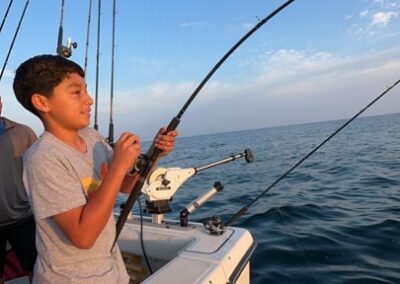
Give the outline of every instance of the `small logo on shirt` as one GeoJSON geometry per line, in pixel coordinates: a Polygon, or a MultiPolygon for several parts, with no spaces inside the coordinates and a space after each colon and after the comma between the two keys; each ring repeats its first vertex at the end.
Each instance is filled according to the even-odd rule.
{"type": "Polygon", "coordinates": [[[101,179],[97,179],[93,177],[86,177],[82,179],[81,178],[81,183],[86,196],[90,199],[90,198],[98,189],[103,179],[107,173],[108,168],[106,163],[104,162],[102,162],[100,167],[100,171],[101,179]]]}

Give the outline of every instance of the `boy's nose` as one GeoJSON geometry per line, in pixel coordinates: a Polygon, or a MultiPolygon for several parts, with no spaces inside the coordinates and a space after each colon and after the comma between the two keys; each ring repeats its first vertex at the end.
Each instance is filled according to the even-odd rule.
{"type": "Polygon", "coordinates": [[[89,94],[90,93],[86,93],[86,100],[85,100],[88,104],[93,105],[94,102],[92,98],[89,94]]]}

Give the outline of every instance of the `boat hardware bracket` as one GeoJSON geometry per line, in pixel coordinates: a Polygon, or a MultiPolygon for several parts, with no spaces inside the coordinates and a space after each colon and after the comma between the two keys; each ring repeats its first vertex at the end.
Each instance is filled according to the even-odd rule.
{"type": "Polygon", "coordinates": [[[205,228],[209,231],[211,235],[221,235],[225,232],[226,228],[226,227],[219,216],[213,216],[208,220],[207,220],[203,223],[205,228]]]}
{"type": "Polygon", "coordinates": [[[217,193],[221,191],[223,189],[223,185],[218,181],[216,181],[210,190],[186,206],[180,213],[180,226],[183,227],[187,227],[188,225],[188,215],[193,212],[200,207],[207,201],[217,193]]]}
{"type": "MultiPolygon", "coordinates": [[[[255,160],[250,149],[245,149],[243,152],[232,155],[227,158],[214,162],[195,168],[165,168],[161,167],[154,170],[150,174],[143,187],[142,192],[146,199],[146,205],[145,212],[155,215],[162,215],[155,218],[154,217],[152,222],[161,223],[163,214],[171,211],[170,203],[174,195],[179,188],[186,180],[200,172],[213,167],[239,159],[244,158],[249,164],[255,160]]],[[[222,189],[222,185],[220,183],[216,183],[213,188],[204,195],[193,202],[196,202],[202,204],[216,193],[222,189]]],[[[190,208],[190,212],[194,210],[193,206],[197,206],[192,203],[190,208]]]]}

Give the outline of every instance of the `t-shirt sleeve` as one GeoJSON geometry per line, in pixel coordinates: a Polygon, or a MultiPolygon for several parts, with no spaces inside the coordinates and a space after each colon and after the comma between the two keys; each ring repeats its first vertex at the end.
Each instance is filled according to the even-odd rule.
{"type": "Polygon", "coordinates": [[[29,140],[28,144],[29,143],[28,147],[32,145],[37,139],[37,135],[36,134],[31,128],[27,127],[28,129],[28,134],[29,140]]]}
{"type": "Polygon", "coordinates": [[[62,213],[85,204],[86,198],[83,192],[79,179],[69,165],[63,158],[53,154],[49,155],[43,153],[40,157],[36,156],[32,157],[27,161],[24,160],[25,165],[24,170],[24,181],[36,218],[42,219],[62,213]]]}
{"type": "Polygon", "coordinates": [[[100,142],[104,147],[106,152],[107,158],[107,163],[110,164],[112,160],[113,156],[113,150],[112,148],[102,136],[99,132],[95,130],[90,128],[91,134],[93,135],[95,140],[100,142]]]}

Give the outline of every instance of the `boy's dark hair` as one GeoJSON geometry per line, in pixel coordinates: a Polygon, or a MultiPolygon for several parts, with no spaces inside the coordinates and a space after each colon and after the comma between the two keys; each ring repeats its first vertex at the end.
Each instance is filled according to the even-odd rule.
{"type": "Polygon", "coordinates": [[[74,62],[67,59],[61,56],[53,55],[40,55],[31,58],[21,64],[16,71],[13,86],[14,92],[18,101],[28,110],[40,118],[39,113],[33,105],[31,101],[32,94],[40,94],[50,98],[55,87],[60,84],[62,80],[70,74],[75,73],[79,74],[82,77],[84,77],[84,72],[80,66],[74,62]]]}

